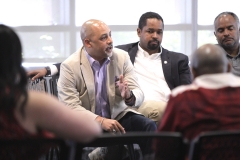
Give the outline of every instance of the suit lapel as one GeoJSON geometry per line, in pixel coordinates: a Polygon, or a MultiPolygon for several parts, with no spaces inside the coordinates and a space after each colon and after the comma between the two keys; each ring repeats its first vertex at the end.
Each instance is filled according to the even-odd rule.
{"type": "Polygon", "coordinates": [[[108,65],[107,66],[107,83],[106,81],[107,85],[106,85],[107,87],[108,97],[110,109],[110,113],[112,113],[113,105],[114,107],[115,95],[115,76],[119,76],[120,75],[115,75],[115,71],[116,65],[113,57],[115,56],[113,54],[111,58],[110,56],[110,61],[108,65]]]}
{"type": "Polygon", "coordinates": [[[91,110],[94,114],[95,112],[95,90],[94,77],[92,69],[88,60],[84,52],[85,52],[83,48],[82,47],[80,54],[80,64],[81,70],[86,86],[88,93],[89,98],[91,106],[91,110]]]}
{"type": "Polygon", "coordinates": [[[166,82],[169,83],[171,80],[171,60],[169,56],[168,51],[163,48],[162,49],[161,58],[163,71],[166,82]]]}
{"type": "Polygon", "coordinates": [[[133,65],[134,65],[135,58],[138,50],[138,43],[139,42],[135,43],[130,47],[132,48],[129,48],[128,53],[130,57],[130,59],[133,65]]]}

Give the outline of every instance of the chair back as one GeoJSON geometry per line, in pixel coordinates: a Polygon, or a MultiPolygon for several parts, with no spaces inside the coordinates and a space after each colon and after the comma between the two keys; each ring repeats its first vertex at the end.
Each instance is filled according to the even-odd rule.
{"type": "Polygon", "coordinates": [[[208,159],[215,160],[226,160],[230,159],[231,160],[235,160],[240,159],[240,131],[214,131],[210,132],[206,132],[202,133],[191,142],[191,144],[189,154],[189,160],[203,160],[208,159]]]}
{"type": "Polygon", "coordinates": [[[44,78],[40,78],[33,81],[32,82],[31,78],[28,78],[28,82],[27,86],[28,90],[32,90],[42,92],[47,92],[47,88],[46,81],[44,78]]]}
{"type": "MultiPolygon", "coordinates": [[[[118,145],[128,145],[128,149],[130,149],[129,157],[131,160],[135,160],[136,159],[136,155],[132,155],[134,154],[131,150],[131,148],[132,144],[136,144],[139,139],[142,139],[151,138],[152,140],[153,141],[157,139],[161,141],[161,144],[157,146],[159,146],[157,154],[156,152],[156,157],[154,159],[154,155],[147,158],[149,160],[153,159],[170,160],[179,160],[183,159],[184,147],[185,147],[183,139],[180,133],[164,132],[163,133],[159,132],[160,133],[154,132],[130,132],[132,133],[127,132],[129,133],[116,135],[107,133],[102,134],[93,141],[89,143],[85,144],[80,143],[76,143],[75,158],[77,160],[78,158],[78,160],[82,158],[82,149],[85,147],[102,147],[118,145]]],[[[116,159],[118,158],[116,155],[116,159]]],[[[153,146],[148,146],[151,147],[153,146]]]]}
{"type": "Polygon", "coordinates": [[[159,132],[157,137],[154,137],[154,141],[158,143],[155,144],[155,154],[154,159],[157,160],[183,160],[185,156],[186,152],[187,145],[187,141],[183,138],[181,133],[175,132],[159,132]]]}
{"type": "Polygon", "coordinates": [[[3,160],[17,160],[21,159],[48,160],[66,160],[70,159],[70,147],[66,144],[64,140],[58,139],[51,139],[40,138],[36,139],[8,139],[10,140],[5,139],[1,139],[0,142],[0,159],[3,160]]]}
{"type": "Polygon", "coordinates": [[[27,84],[28,90],[32,90],[41,92],[45,92],[51,95],[53,95],[57,97],[58,97],[57,83],[58,81],[59,76],[58,74],[56,75],[51,76],[47,76],[40,78],[39,78],[33,81],[32,81],[30,76],[28,80],[28,86],[27,84]]]}
{"type": "Polygon", "coordinates": [[[56,75],[42,77],[44,78],[46,82],[45,85],[47,89],[47,91],[48,93],[57,97],[58,97],[57,83],[58,81],[59,76],[58,74],[56,75]]]}

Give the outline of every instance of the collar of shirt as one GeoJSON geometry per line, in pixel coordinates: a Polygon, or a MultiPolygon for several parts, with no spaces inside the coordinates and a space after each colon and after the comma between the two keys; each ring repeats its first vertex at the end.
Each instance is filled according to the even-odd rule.
{"type": "MultiPolygon", "coordinates": [[[[234,57],[229,54],[225,50],[226,53],[228,58],[229,57],[229,58],[236,58],[240,56],[240,49],[238,50],[238,54],[234,57]]],[[[240,47],[239,47],[240,48],[240,47]]]]}
{"type": "Polygon", "coordinates": [[[236,76],[231,73],[227,72],[227,73],[207,74],[202,75],[198,77],[193,81],[193,84],[198,85],[196,86],[201,87],[209,89],[217,89],[230,86],[233,87],[239,87],[240,85],[240,78],[236,76]]]}
{"type": "MultiPolygon", "coordinates": [[[[97,61],[88,54],[86,50],[85,51],[85,55],[86,55],[91,66],[92,67],[95,65],[93,64],[98,64],[100,66],[99,62],[97,61]]],[[[103,67],[106,63],[107,65],[110,61],[110,58],[109,57],[107,58],[106,59],[102,65],[103,67]]]]}
{"type": "Polygon", "coordinates": [[[162,48],[160,45],[160,52],[158,53],[156,53],[149,55],[149,53],[142,49],[140,45],[140,41],[138,44],[138,51],[140,52],[137,52],[142,54],[142,56],[143,56],[150,59],[156,59],[160,58],[160,56],[162,52],[162,48]]]}
{"type": "Polygon", "coordinates": [[[207,74],[196,77],[192,84],[179,86],[172,90],[171,96],[175,96],[188,90],[196,90],[200,88],[211,89],[218,89],[226,87],[240,87],[240,77],[236,76],[231,73],[228,72],[228,73],[207,74]]]}

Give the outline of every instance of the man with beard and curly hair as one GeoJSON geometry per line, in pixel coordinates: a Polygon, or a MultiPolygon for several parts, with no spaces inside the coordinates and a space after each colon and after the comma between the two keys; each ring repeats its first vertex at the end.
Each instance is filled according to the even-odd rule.
{"type": "MultiPolygon", "coordinates": [[[[187,56],[181,53],[169,51],[161,46],[164,28],[164,24],[163,19],[158,13],[152,12],[147,12],[142,14],[139,20],[137,31],[138,36],[140,41],[133,43],[117,46],[115,47],[127,51],[134,66],[135,72],[138,78],[138,81],[143,92],[145,97],[143,104],[139,107],[138,112],[142,113],[146,117],[150,118],[157,123],[159,122],[165,109],[166,104],[168,100],[168,95],[170,94],[171,90],[178,86],[186,84],[190,84],[192,79],[189,67],[189,61],[187,56]]],[[[47,74],[47,71],[44,67],[44,69],[32,71],[27,74],[30,75],[35,75],[33,79],[41,77],[47,74]]],[[[54,74],[60,71],[60,63],[54,66],[48,67],[48,74],[54,74]],[[56,68],[54,72],[52,68],[56,68]]]]}
{"type": "Polygon", "coordinates": [[[170,94],[171,90],[178,86],[191,83],[191,75],[190,70],[188,65],[189,61],[187,56],[181,53],[169,51],[161,46],[162,38],[163,38],[164,24],[163,18],[157,13],[153,12],[146,12],[140,17],[138,26],[137,31],[140,41],[135,43],[117,46],[119,48],[127,51],[134,66],[135,71],[137,75],[140,86],[144,93],[145,98],[143,104],[139,107],[138,111],[143,114],[147,117],[152,119],[157,122],[160,120],[165,109],[165,105],[168,100],[168,95],[170,94]]]}
{"type": "Polygon", "coordinates": [[[228,60],[231,65],[231,67],[232,73],[238,76],[240,76],[240,60],[239,41],[240,30],[239,25],[239,19],[235,13],[231,12],[222,12],[215,18],[214,23],[214,27],[215,29],[214,34],[217,40],[219,45],[225,50],[227,57],[228,60]]]}

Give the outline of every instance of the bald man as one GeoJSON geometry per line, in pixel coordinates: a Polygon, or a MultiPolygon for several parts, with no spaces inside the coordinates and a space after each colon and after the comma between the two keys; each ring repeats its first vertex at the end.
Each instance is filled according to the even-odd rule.
{"type": "MultiPolygon", "coordinates": [[[[239,99],[240,91],[240,78],[234,75],[230,72],[230,66],[226,58],[225,51],[217,45],[211,44],[206,44],[197,49],[192,55],[191,67],[194,78],[193,84],[178,87],[172,91],[170,98],[161,122],[158,128],[158,131],[166,131],[181,132],[185,138],[191,140],[201,132],[205,131],[220,130],[235,130],[240,128],[240,97],[239,99]]],[[[157,144],[161,142],[156,142],[155,150],[157,150],[157,144]]]]}
{"type": "Polygon", "coordinates": [[[215,29],[214,34],[217,40],[219,45],[225,50],[225,53],[229,62],[230,62],[232,69],[231,69],[234,74],[238,76],[240,76],[240,54],[239,45],[240,47],[239,40],[240,32],[239,19],[235,13],[231,12],[222,12],[215,18],[214,23],[214,27],[215,29]]]}
{"type": "MultiPolygon", "coordinates": [[[[144,96],[142,91],[139,87],[132,63],[131,62],[128,53],[122,50],[113,47],[113,42],[111,36],[111,31],[105,23],[99,20],[92,19],[85,22],[81,28],[81,37],[83,45],[84,46],[70,56],[62,63],[60,68],[61,72],[58,82],[58,94],[59,100],[66,104],[73,109],[79,111],[92,112],[101,126],[106,132],[123,133],[131,131],[156,131],[157,127],[153,121],[145,117],[136,111],[143,101],[144,96]]],[[[139,144],[142,151],[143,155],[151,153],[151,141],[147,140],[142,140],[139,144]]]]}

